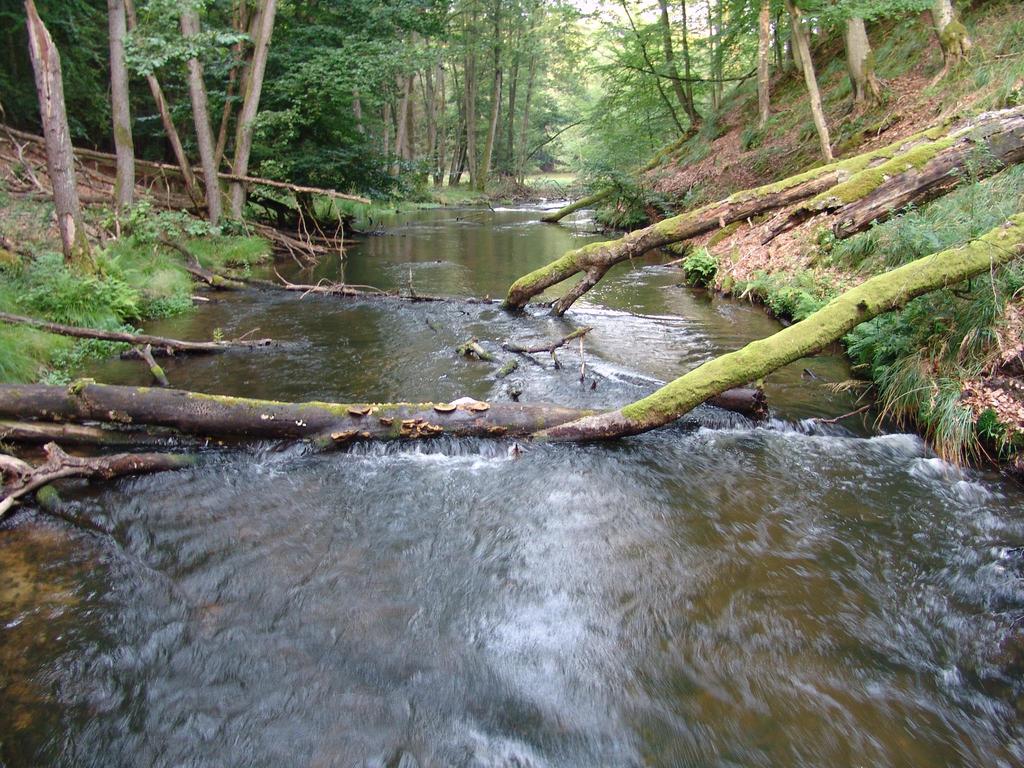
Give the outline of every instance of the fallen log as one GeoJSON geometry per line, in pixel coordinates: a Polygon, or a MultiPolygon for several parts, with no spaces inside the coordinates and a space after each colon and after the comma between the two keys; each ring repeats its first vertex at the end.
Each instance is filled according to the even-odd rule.
{"type": "Polygon", "coordinates": [[[156,383],[162,387],[169,387],[170,383],[163,369],[155,360],[152,353],[152,346],[146,343],[145,347],[136,347],[135,350],[140,359],[145,363],[156,383]]]}
{"type": "Polygon", "coordinates": [[[54,442],[64,445],[107,447],[179,445],[183,443],[197,444],[194,439],[172,430],[152,427],[132,430],[122,428],[94,426],[70,423],[52,423],[40,421],[22,421],[0,420],[0,441],[27,444],[42,444],[54,442]]]}
{"type": "Polygon", "coordinates": [[[581,296],[591,289],[614,265],[640,256],[654,249],[686,240],[729,224],[810,200],[825,201],[840,193],[845,199],[859,189],[865,195],[875,188],[863,185],[866,179],[875,179],[877,184],[888,170],[919,165],[968,132],[999,134],[1005,126],[1008,135],[1016,135],[1017,124],[1024,107],[985,114],[947,133],[942,127],[933,128],[882,148],[826,165],[758,188],[737,193],[723,200],[703,206],[630,233],[616,240],[590,244],[568,252],[558,259],[516,280],[509,289],[504,304],[507,309],[521,309],[532,298],[550,287],[581,273],[583,278],[552,305],[555,314],[561,315],[581,296]]]}
{"type": "Polygon", "coordinates": [[[876,221],[884,221],[910,205],[920,205],[949,192],[967,181],[983,179],[1024,160],[1024,107],[983,114],[941,139],[916,146],[883,163],[865,168],[844,182],[799,206],[764,239],[765,243],[814,216],[825,213],[835,216],[832,231],[837,238],[845,238],[864,230],[876,221]]]}
{"type": "Polygon", "coordinates": [[[817,312],[769,337],[755,341],[738,350],[708,361],[644,398],[621,408],[541,430],[532,436],[538,439],[573,441],[601,440],[646,432],[676,420],[713,395],[747,381],[758,380],[780,368],[815,352],[840,339],[858,325],[886,312],[901,308],[914,298],[939,289],[953,286],[1024,256],[1024,214],[1018,214],[1000,226],[964,245],[924,257],[870,279],[838,296],[817,312]]]}
{"type": "Polygon", "coordinates": [[[237,290],[244,289],[245,285],[239,281],[221,275],[202,267],[197,257],[181,244],[166,238],[161,237],[158,241],[160,245],[173,250],[183,256],[185,260],[184,268],[192,275],[213,288],[220,290],[237,290]]]}
{"type": "MultiPolygon", "coordinates": [[[[597,412],[543,404],[487,403],[466,398],[449,403],[362,403],[346,404],[322,402],[292,403],[215,395],[169,389],[104,385],[82,381],[67,387],[44,385],[0,385],[0,418],[17,420],[17,425],[74,422],[98,422],[111,424],[117,429],[168,428],[179,434],[218,439],[288,439],[311,440],[322,448],[362,440],[422,439],[446,435],[460,437],[510,437],[527,438],[542,430],[565,424],[597,412]]],[[[763,392],[739,389],[723,402],[754,417],[764,406],[763,392]]],[[[7,434],[14,439],[25,426],[7,426],[7,434]]],[[[77,433],[82,442],[87,442],[88,433],[77,433]]],[[[118,438],[107,438],[103,429],[104,445],[118,438]]],[[[34,439],[30,429],[26,434],[30,442],[34,439]]]]}
{"type": "Polygon", "coordinates": [[[59,479],[73,477],[110,479],[115,477],[172,470],[194,465],[196,459],[190,455],[161,453],[120,454],[91,458],[69,456],[55,443],[48,443],[44,448],[47,458],[45,463],[14,475],[3,486],[0,498],[0,520],[7,514],[18,500],[59,479]]]}
{"type": "Polygon", "coordinates": [[[201,342],[180,340],[145,334],[138,334],[116,331],[103,331],[95,329],[48,322],[4,312],[0,312],[0,322],[31,327],[51,333],[78,338],[94,339],[138,345],[151,345],[151,351],[161,350],[172,353],[204,354],[225,352],[234,349],[250,349],[269,346],[274,343],[272,339],[232,340],[201,342]]]}

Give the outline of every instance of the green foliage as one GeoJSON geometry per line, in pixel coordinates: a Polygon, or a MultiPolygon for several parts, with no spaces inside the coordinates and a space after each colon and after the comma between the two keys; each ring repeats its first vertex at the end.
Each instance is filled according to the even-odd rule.
{"type": "Polygon", "coordinates": [[[796,322],[804,319],[825,305],[833,293],[832,287],[820,281],[810,272],[802,272],[790,278],[783,275],[758,272],[752,280],[738,283],[733,290],[737,295],[755,298],[764,303],[773,315],[796,322]]]}
{"type": "Polygon", "coordinates": [[[718,271],[717,259],[705,248],[698,248],[688,255],[683,262],[683,266],[687,282],[694,286],[706,286],[711,285],[718,271]]]}
{"type": "Polygon", "coordinates": [[[137,292],[122,279],[112,274],[101,277],[80,274],[67,267],[61,255],[49,253],[31,262],[22,278],[23,290],[19,303],[33,314],[60,323],[105,328],[117,328],[126,320],[139,318],[140,312],[137,292]]]}
{"type": "MultiPolygon", "coordinates": [[[[900,421],[917,425],[933,440],[940,454],[958,460],[980,456],[985,440],[1006,447],[997,439],[999,430],[987,417],[974,426],[971,412],[959,403],[964,382],[979,375],[989,361],[999,324],[1008,301],[1024,287],[1024,265],[1018,261],[972,283],[917,298],[901,311],[879,317],[856,328],[846,339],[848,352],[862,373],[875,381],[885,413],[900,421]]],[[[981,183],[971,184],[920,209],[915,209],[857,236],[834,244],[830,257],[834,263],[869,273],[888,269],[936,251],[967,242],[1002,222],[1024,202],[1024,169],[1017,166],[981,183]]]]}

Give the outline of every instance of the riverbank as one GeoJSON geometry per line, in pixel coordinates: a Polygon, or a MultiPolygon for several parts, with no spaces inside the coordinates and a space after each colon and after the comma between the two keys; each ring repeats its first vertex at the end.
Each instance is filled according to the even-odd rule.
{"type": "MultiPolygon", "coordinates": [[[[881,415],[921,432],[944,458],[957,462],[990,462],[1000,464],[1019,476],[1024,472],[1024,369],[1022,365],[1024,318],[1024,265],[1019,260],[967,284],[920,297],[904,309],[862,324],[843,340],[858,379],[842,385],[876,398],[881,415]]],[[[707,286],[724,294],[761,303],[772,314],[788,323],[803,320],[850,286],[928,254],[967,243],[1024,208],[1024,168],[1017,165],[985,180],[969,182],[954,192],[845,240],[835,239],[828,216],[817,216],[765,244],[779,218],[727,227],[693,242],[681,263],[690,284],[707,286]]]]}
{"type": "MultiPolygon", "coordinates": [[[[114,222],[107,210],[96,206],[85,208],[87,227],[99,244],[96,272],[87,275],[77,273],[63,261],[51,203],[9,194],[0,188],[0,282],[0,311],[63,324],[106,330],[132,330],[141,323],[190,312],[203,291],[195,285],[180,255],[160,243],[166,238],[184,245],[206,269],[233,267],[244,269],[272,260],[270,243],[259,236],[223,233],[184,213],[158,212],[142,202],[123,220],[114,222]]],[[[0,383],[67,383],[87,361],[118,354],[126,345],[94,340],[78,340],[25,327],[0,325],[0,383]]]]}

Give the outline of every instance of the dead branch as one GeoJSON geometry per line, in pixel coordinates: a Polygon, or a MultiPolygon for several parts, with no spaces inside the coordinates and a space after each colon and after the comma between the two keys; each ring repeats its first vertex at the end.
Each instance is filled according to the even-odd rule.
{"type": "Polygon", "coordinates": [[[67,455],[56,443],[50,442],[44,448],[47,458],[46,462],[33,468],[26,474],[14,477],[3,486],[3,494],[0,498],[0,519],[7,515],[17,501],[56,480],[69,477],[77,477],[109,479],[120,476],[150,473],[178,469],[193,465],[196,459],[192,456],[180,454],[148,453],[131,454],[127,453],[93,458],[84,458],[67,455]]]}
{"type": "Polygon", "coordinates": [[[78,338],[96,339],[114,342],[121,342],[133,345],[145,344],[152,345],[152,351],[160,350],[178,353],[192,353],[199,354],[224,352],[233,349],[265,347],[274,343],[272,339],[257,339],[249,341],[238,341],[232,340],[201,342],[180,340],[157,336],[114,331],[102,331],[96,329],[65,325],[43,321],[32,318],[0,312],[0,322],[31,327],[51,333],[78,338]]]}

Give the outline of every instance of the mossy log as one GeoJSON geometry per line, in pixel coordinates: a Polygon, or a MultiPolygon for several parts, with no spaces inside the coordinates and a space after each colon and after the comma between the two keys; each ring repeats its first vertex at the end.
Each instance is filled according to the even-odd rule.
{"type": "Polygon", "coordinates": [[[202,342],[181,340],[157,336],[116,331],[106,331],[90,328],[53,323],[23,316],[0,312],[0,322],[31,327],[51,333],[77,338],[94,339],[138,345],[150,345],[152,353],[171,353],[204,354],[219,353],[235,349],[251,349],[273,345],[272,339],[229,340],[202,342]]]}
{"type": "MultiPolygon", "coordinates": [[[[826,207],[838,199],[838,206],[847,205],[879,188],[890,175],[924,167],[944,150],[963,142],[977,142],[981,136],[987,137],[985,145],[1000,157],[1013,158],[1022,108],[988,113],[949,131],[943,126],[934,127],[879,149],[821,166],[774,183],[737,193],[727,198],[675,216],[612,241],[588,244],[516,280],[508,290],[504,307],[519,310],[531,299],[550,287],[581,273],[584,277],[553,305],[554,314],[561,315],[581,296],[591,289],[612,266],[655,249],[770,212],[809,201],[805,208],[826,207]]],[[[958,167],[964,169],[972,156],[968,151],[958,167]]],[[[942,193],[940,183],[935,194],[942,193]]]]}
{"type": "MultiPolygon", "coordinates": [[[[49,434],[62,434],[80,444],[89,444],[90,430],[76,429],[55,433],[49,424],[99,422],[113,427],[96,432],[98,444],[107,445],[142,440],[137,431],[161,428],[160,436],[177,435],[239,440],[284,439],[312,440],[322,448],[362,440],[421,439],[447,435],[461,437],[529,437],[536,433],[598,412],[542,404],[486,403],[465,397],[451,403],[362,403],[346,404],[323,402],[291,403],[205,394],[171,389],[101,385],[84,380],[67,387],[44,385],[0,385],[0,418],[19,420],[15,422],[0,422],[0,434],[9,440],[35,442],[49,434]]],[[[768,414],[762,390],[744,387],[708,401],[756,419],[768,414]]]]}
{"type": "Polygon", "coordinates": [[[919,205],[945,194],[966,181],[986,178],[1007,167],[1024,161],[1024,107],[983,114],[941,139],[917,144],[889,160],[856,173],[849,179],[795,209],[782,225],[774,229],[766,241],[817,214],[828,213],[835,217],[832,227],[835,237],[844,238],[866,229],[874,222],[885,220],[911,204],[919,205]]]}
{"type": "Polygon", "coordinates": [[[999,227],[965,245],[927,256],[870,279],[837,297],[811,316],[767,338],[752,342],[741,349],[713,359],[671,382],[647,397],[619,409],[542,430],[533,437],[542,439],[576,441],[608,439],[645,432],[676,420],[713,395],[747,381],[758,380],[780,368],[815,352],[840,339],[858,325],[879,315],[902,307],[915,297],[940,289],[950,287],[1024,256],[1024,214],[1018,214],[999,227]]]}

